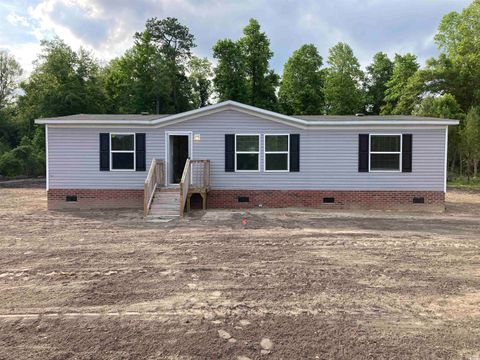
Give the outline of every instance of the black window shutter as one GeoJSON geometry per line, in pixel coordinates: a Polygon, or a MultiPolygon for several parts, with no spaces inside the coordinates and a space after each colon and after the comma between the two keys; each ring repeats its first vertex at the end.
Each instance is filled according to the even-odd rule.
{"type": "Polygon", "coordinates": [[[225,134],[225,172],[234,172],[235,170],[235,139],[235,135],[233,134],[225,134]]]}
{"type": "Polygon", "coordinates": [[[146,138],[145,133],[136,133],[136,171],[145,171],[146,169],[146,138]]]}
{"type": "Polygon", "coordinates": [[[290,134],[290,172],[299,172],[300,170],[300,135],[298,134],[290,134]]]}
{"type": "Polygon", "coordinates": [[[412,134],[403,134],[402,139],[402,172],[412,172],[412,134]]]}
{"type": "Polygon", "coordinates": [[[359,134],[359,142],[358,163],[358,172],[368,172],[369,170],[369,134],[359,134]]]}
{"type": "Polygon", "coordinates": [[[99,155],[100,157],[100,171],[109,171],[110,169],[110,134],[108,133],[100,133],[99,155]]]}

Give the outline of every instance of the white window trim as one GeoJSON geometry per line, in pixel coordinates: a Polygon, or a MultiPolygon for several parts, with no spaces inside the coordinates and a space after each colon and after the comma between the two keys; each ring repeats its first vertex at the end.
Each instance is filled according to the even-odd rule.
{"type": "Polygon", "coordinates": [[[113,133],[109,133],[109,137],[110,159],[110,171],[128,172],[135,171],[136,171],[136,133],[128,133],[117,132],[113,133]],[[133,168],[131,169],[113,169],[113,158],[112,154],[115,153],[133,153],[133,168]],[[134,142],[133,143],[133,150],[113,150],[112,147],[112,135],[133,135],[134,142]]]}
{"type": "Polygon", "coordinates": [[[265,134],[263,135],[264,153],[264,172],[272,172],[276,173],[283,172],[290,172],[290,165],[289,167],[290,161],[290,134],[265,134]],[[267,170],[266,163],[267,154],[287,154],[287,169],[285,170],[267,170]],[[287,151],[267,151],[266,148],[266,137],[268,136],[287,136],[287,151]]]}
{"type": "Polygon", "coordinates": [[[235,164],[235,172],[244,172],[249,173],[260,172],[260,162],[261,138],[260,134],[235,134],[235,160],[234,158],[235,164]],[[237,154],[256,154],[258,155],[258,159],[257,170],[238,170],[237,167],[237,154]],[[256,136],[258,139],[258,151],[237,151],[237,143],[238,145],[237,138],[239,136],[256,136]]]}
{"type": "Polygon", "coordinates": [[[395,173],[402,172],[402,154],[403,138],[403,134],[393,133],[389,134],[379,133],[370,133],[369,136],[369,172],[378,172],[395,173]],[[372,159],[371,155],[373,154],[398,154],[399,156],[399,169],[397,170],[373,170],[371,169],[372,159]],[[398,151],[371,151],[372,145],[372,136],[398,136],[400,139],[400,150],[398,151]]]}

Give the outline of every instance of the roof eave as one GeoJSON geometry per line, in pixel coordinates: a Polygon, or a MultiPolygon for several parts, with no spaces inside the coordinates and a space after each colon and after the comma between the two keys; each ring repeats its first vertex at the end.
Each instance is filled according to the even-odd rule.
{"type": "Polygon", "coordinates": [[[260,116],[272,120],[290,124],[291,125],[304,128],[322,126],[348,126],[383,125],[439,125],[443,126],[454,125],[458,125],[458,120],[404,120],[400,121],[392,120],[383,120],[365,121],[353,120],[331,121],[318,120],[316,121],[309,121],[282,114],[229,100],[223,102],[197,109],[149,120],[81,120],[49,119],[47,118],[34,120],[36,124],[45,125],[100,125],[113,126],[117,125],[160,126],[165,126],[169,124],[184,121],[201,116],[227,109],[233,109],[260,116]]]}

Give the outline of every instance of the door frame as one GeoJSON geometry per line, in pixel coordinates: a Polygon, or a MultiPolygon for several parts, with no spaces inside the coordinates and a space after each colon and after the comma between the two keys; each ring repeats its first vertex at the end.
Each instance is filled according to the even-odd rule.
{"type": "Polygon", "coordinates": [[[178,187],[180,184],[170,183],[169,178],[170,156],[170,136],[173,135],[188,136],[188,158],[191,159],[193,154],[193,131],[166,131],[165,134],[165,183],[167,187],[178,187]]]}

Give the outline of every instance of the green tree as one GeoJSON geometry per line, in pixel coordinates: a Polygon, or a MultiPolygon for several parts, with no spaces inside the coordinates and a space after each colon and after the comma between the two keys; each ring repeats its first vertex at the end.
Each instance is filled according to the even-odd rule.
{"type": "Polygon", "coordinates": [[[24,93],[19,99],[19,109],[22,115],[32,120],[38,117],[59,116],[80,113],[104,113],[105,95],[100,77],[99,66],[89,53],[81,48],[78,53],[74,51],[59,38],[49,41],[42,41],[42,52],[37,60],[35,69],[27,81],[21,83],[21,87],[24,93]]]}
{"type": "MultiPolygon", "coordinates": [[[[463,120],[465,116],[454,96],[447,93],[440,96],[428,96],[422,99],[421,103],[413,110],[413,115],[418,116],[433,117],[453,119],[463,120]]],[[[448,160],[450,171],[454,172],[456,166],[462,162],[462,131],[463,122],[461,122],[460,126],[450,126],[448,130],[449,149],[448,160]]]]}
{"type": "MultiPolygon", "coordinates": [[[[168,65],[165,59],[165,54],[159,52],[157,46],[153,41],[152,36],[147,28],[143,33],[137,33],[135,36],[135,42],[133,48],[126,54],[124,71],[129,75],[130,90],[132,93],[132,99],[135,112],[166,113],[175,113],[180,106],[179,99],[183,99],[188,98],[188,95],[179,94],[179,80],[183,75],[183,66],[170,71],[174,65],[168,65]]],[[[186,110],[190,106],[185,106],[186,110]]]]}
{"type": "Polygon", "coordinates": [[[247,80],[244,55],[240,46],[235,42],[229,39],[225,39],[217,41],[213,48],[213,57],[218,60],[218,64],[214,70],[215,75],[213,81],[214,85],[219,101],[232,100],[244,103],[248,103],[247,90],[247,80]]]}
{"type": "Polygon", "coordinates": [[[323,63],[323,59],[319,54],[317,48],[312,44],[306,44],[296,50],[288,60],[284,67],[283,75],[279,91],[279,102],[281,110],[287,114],[307,115],[324,113],[324,73],[321,69],[323,63]]]}
{"type": "Polygon", "coordinates": [[[100,68],[96,60],[84,49],[75,52],[58,37],[50,41],[41,41],[42,49],[35,63],[35,67],[29,78],[20,84],[23,93],[18,98],[17,103],[18,107],[16,119],[16,125],[19,137],[26,136],[33,136],[33,119],[42,117],[60,116],[81,113],[103,113],[105,109],[105,102],[106,98],[100,74],[100,68]]]}
{"type": "Polygon", "coordinates": [[[17,145],[18,135],[17,136],[18,131],[14,120],[16,115],[16,106],[12,105],[9,105],[3,108],[0,108],[0,156],[5,152],[9,150],[13,147],[17,145]]]}
{"type": "MultiPolygon", "coordinates": [[[[102,72],[102,80],[104,84],[106,95],[106,103],[105,105],[107,113],[134,113],[138,112],[135,104],[136,100],[133,89],[134,87],[134,78],[132,72],[134,65],[130,49],[123,56],[111,60],[102,72]]],[[[152,110],[143,108],[139,111],[150,111],[152,110]]]]}
{"type": "Polygon", "coordinates": [[[372,114],[379,114],[382,106],[384,104],[385,92],[387,88],[386,84],[391,78],[393,70],[393,63],[384,52],[379,52],[374,55],[373,62],[366,68],[367,72],[366,77],[366,93],[367,107],[372,114]]]}
{"type": "Polygon", "coordinates": [[[269,69],[269,61],[274,54],[270,49],[270,43],[265,33],[260,31],[260,24],[254,19],[250,19],[249,23],[243,30],[244,35],[236,42],[229,39],[220,40],[213,46],[214,54],[214,58],[218,59],[218,64],[215,70],[214,84],[220,101],[229,100],[233,100],[242,102],[259,107],[273,110],[277,107],[276,91],[279,81],[279,77],[273,70],[269,69]]]}
{"type": "Polygon", "coordinates": [[[244,55],[245,61],[245,66],[247,78],[247,92],[249,100],[249,104],[255,106],[274,110],[276,107],[276,96],[275,92],[279,82],[279,76],[269,69],[269,61],[272,57],[273,53],[270,49],[270,42],[265,33],[261,31],[258,21],[254,19],[250,19],[248,24],[243,31],[243,36],[239,41],[240,46],[244,55]]]}
{"type": "MultiPolygon", "coordinates": [[[[385,104],[381,109],[381,114],[397,114],[402,113],[401,109],[396,109],[402,95],[404,95],[405,91],[410,79],[420,68],[415,55],[409,53],[404,56],[397,54],[395,56],[393,69],[391,79],[386,83],[385,98],[385,104]]],[[[410,85],[411,87],[418,84],[414,83],[410,85]]]]}
{"type": "Polygon", "coordinates": [[[423,98],[421,102],[417,108],[413,111],[412,115],[418,116],[433,117],[452,119],[463,119],[465,115],[464,114],[461,109],[460,106],[453,95],[447,93],[440,96],[430,96],[423,98]]]}
{"type": "Polygon", "coordinates": [[[480,158],[480,107],[472,107],[466,116],[465,123],[461,132],[462,144],[462,148],[465,158],[467,165],[467,174],[477,177],[478,173],[478,166],[480,158]]]}
{"type": "Polygon", "coordinates": [[[472,106],[480,105],[480,40],[479,36],[480,32],[480,0],[475,0],[460,13],[456,12],[451,12],[443,17],[439,26],[435,40],[441,50],[446,54],[440,63],[444,66],[444,70],[454,73],[454,77],[445,77],[445,84],[460,104],[465,112],[472,106]],[[448,62],[444,61],[448,58],[448,62]],[[444,65],[448,65],[447,69],[444,65]]]}
{"type": "Polygon", "coordinates": [[[212,93],[212,83],[211,79],[213,75],[211,64],[206,58],[191,57],[189,64],[189,78],[193,91],[193,103],[195,108],[203,107],[209,104],[209,100],[212,93]]]}
{"type": "Polygon", "coordinates": [[[407,81],[405,86],[401,93],[397,103],[395,107],[391,113],[395,115],[410,115],[414,110],[421,102],[424,96],[427,92],[427,87],[426,74],[424,70],[419,70],[411,76],[407,81]]]}
{"type": "Polygon", "coordinates": [[[26,136],[23,137],[19,145],[14,149],[4,153],[0,157],[0,174],[12,177],[19,175],[36,176],[45,174],[45,159],[44,140],[43,129],[39,128],[36,128],[33,138],[31,139],[26,136]]]}
{"type": "Polygon", "coordinates": [[[177,19],[169,18],[162,20],[154,18],[148,20],[144,31],[135,34],[133,47],[126,51],[124,55],[110,62],[103,72],[103,77],[108,98],[108,112],[125,112],[174,113],[187,110],[192,107],[192,85],[186,75],[188,63],[192,57],[191,48],[195,46],[193,36],[189,32],[188,28],[180,24],[177,19]]]}
{"type": "MultiPolygon", "coordinates": [[[[190,109],[191,105],[189,101],[191,97],[190,89],[190,84],[186,75],[186,66],[192,55],[191,51],[195,46],[195,39],[187,27],[183,25],[175,18],[166,17],[168,18],[160,20],[155,17],[146,21],[146,31],[149,35],[153,45],[154,45],[164,61],[167,70],[170,92],[171,90],[171,98],[175,112],[181,112],[190,109]]],[[[137,34],[136,37],[143,36],[142,34],[137,34]]]]}
{"type": "Polygon", "coordinates": [[[18,80],[23,72],[21,67],[14,57],[5,51],[0,50],[0,109],[4,108],[8,104],[12,97],[15,91],[18,87],[18,80]]]}
{"type": "Polygon", "coordinates": [[[360,68],[359,63],[352,50],[346,43],[338,43],[329,50],[328,62],[330,66],[327,70],[326,74],[325,91],[327,110],[328,114],[341,115],[346,115],[364,111],[364,96],[360,85],[364,78],[364,75],[360,68]]]}

